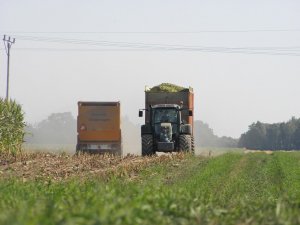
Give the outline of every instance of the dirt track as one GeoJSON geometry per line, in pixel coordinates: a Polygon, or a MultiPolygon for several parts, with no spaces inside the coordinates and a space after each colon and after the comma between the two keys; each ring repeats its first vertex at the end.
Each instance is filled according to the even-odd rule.
{"type": "Polygon", "coordinates": [[[269,154],[269,155],[273,154],[273,151],[267,150],[245,150],[244,152],[245,154],[252,153],[262,153],[269,154]]]}

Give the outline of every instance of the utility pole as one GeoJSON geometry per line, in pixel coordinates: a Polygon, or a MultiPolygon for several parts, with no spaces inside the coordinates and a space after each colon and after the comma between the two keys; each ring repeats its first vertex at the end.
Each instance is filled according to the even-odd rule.
{"type": "Polygon", "coordinates": [[[6,36],[5,34],[3,39],[4,43],[7,56],[7,81],[6,98],[7,102],[9,98],[9,73],[10,57],[10,51],[12,44],[16,43],[15,42],[15,38],[11,38],[10,36],[6,37],[6,36]]]}

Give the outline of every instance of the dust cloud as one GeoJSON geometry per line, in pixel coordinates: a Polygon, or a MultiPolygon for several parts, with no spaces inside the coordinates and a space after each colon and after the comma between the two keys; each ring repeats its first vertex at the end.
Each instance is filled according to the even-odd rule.
{"type": "Polygon", "coordinates": [[[141,141],[140,126],[138,125],[133,124],[128,118],[129,117],[124,117],[121,122],[122,138],[123,155],[132,154],[137,155],[141,155],[141,141]]]}
{"type": "MultiPolygon", "coordinates": [[[[26,130],[25,141],[23,146],[25,150],[31,150],[59,152],[66,152],[75,153],[77,140],[77,122],[73,115],[69,112],[64,112],[62,113],[53,113],[43,120],[35,124],[27,124],[26,130]]],[[[141,149],[140,126],[133,123],[126,116],[121,119],[122,142],[123,152],[124,155],[130,154],[139,155],[141,154],[141,149]]]]}

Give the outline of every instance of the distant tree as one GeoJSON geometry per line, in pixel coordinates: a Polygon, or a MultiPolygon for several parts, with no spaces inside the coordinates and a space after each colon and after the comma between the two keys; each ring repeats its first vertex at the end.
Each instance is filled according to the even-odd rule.
{"type": "Polygon", "coordinates": [[[230,137],[225,136],[221,137],[218,137],[218,147],[234,148],[238,147],[238,139],[237,139],[230,137]]]}
{"type": "Polygon", "coordinates": [[[280,149],[281,145],[281,133],[280,128],[278,124],[272,124],[267,126],[266,137],[266,142],[264,147],[269,149],[272,150],[280,149]]]}
{"type": "Polygon", "coordinates": [[[245,147],[249,149],[272,150],[287,150],[300,149],[300,119],[293,118],[285,123],[281,123],[269,124],[258,122],[253,124],[249,126],[249,130],[245,133],[241,135],[239,142],[239,147],[245,147]]]}
{"type": "Polygon", "coordinates": [[[224,137],[218,137],[218,136],[214,134],[213,129],[210,128],[209,125],[201,121],[195,121],[194,125],[195,139],[195,145],[199,147],[225,147],[232,148],[237,147],[237,139],[232,138],[223,136],[224,137]]]}
{"type": "Polygon", "coordinates": [[[215,146],[217,137],[214,135],[213,131],[209,126],[209,125],[201,121],[195,121],[194,126],[195,135],[197,135],[196,139],[195,137],[195,142],[196,146],[203,146],[201,147],[210,146],[215,146]]]}
{"type": "Polygon", "coordinates": [[[258,121],[257,123],[253,123],[253,124],[249,126],[249,130],[244,134],[240,138],[238,146],[240,147],[244,147],[252,149],[264,149],[264,148],[266,145],[266,125],[258,121]]]}
{"type": "Polygon", "coordinates": [[[51,114],[48,118],[42,121],[35,126],[29,125],[27,128],[27,132],[30,134],[26,136],[26,141],[30,143],[45,144],[74,144],[76,141],[76,121],[70,112],[66,112],[62,113],[55,113],[51,114]]]}

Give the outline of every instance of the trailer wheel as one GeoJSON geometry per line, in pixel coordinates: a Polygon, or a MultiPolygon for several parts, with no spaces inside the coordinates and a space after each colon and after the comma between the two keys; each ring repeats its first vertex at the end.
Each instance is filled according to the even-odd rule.
{"type": "Polygon", "coordinates": [[[142,156],[149,156],[155,154],[155,152],[153,148],[153,139],[152,135],[142,135],[142,156]]]}
{"type": "Polygon", "coordinates": [[[192,139],[190,135],[180,135],[179,138],[179,151],[187,152],[191,152],[192,150],[192,139]]]}

